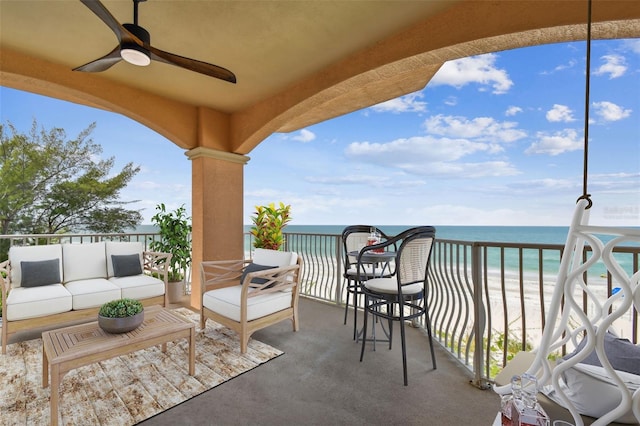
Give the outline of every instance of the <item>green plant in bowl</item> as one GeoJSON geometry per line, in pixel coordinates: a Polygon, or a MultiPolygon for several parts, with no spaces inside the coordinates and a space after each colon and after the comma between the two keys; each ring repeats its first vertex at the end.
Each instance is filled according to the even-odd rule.
{"type": "Polygon", "coordinates": [[[99,312],[100,316],[111,318],[120,318],[133,316],[142,312],[144,308],[140,301],[133,299],[122,298],[124,299],[115,300],[108,302],[102,305],[99,312]]]}
{"type": "Polygon", "coordinates": [[[98,314],[98,324],[103,330],[109,333],[123,333],[131,331],[135,329],[143,323],[144,319],[144,307],[140,301],[132,299],[125,298],[123,299],[110,301],[102,305],[98,314]]]}

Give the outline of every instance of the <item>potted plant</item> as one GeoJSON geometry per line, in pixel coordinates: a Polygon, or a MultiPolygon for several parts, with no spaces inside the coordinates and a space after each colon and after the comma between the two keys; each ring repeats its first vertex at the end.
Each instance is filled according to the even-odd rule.
{"type": "Polygon", "coordinates": [[[253,244],[255,248],[262,248],[266,249],[279,250],[285,241],[283,229],[291,219],[290,212],[291,206],[280,202],[277,208],[273,202],[266,206],[255,206],[256,210],[251,219],[254,224],[251,229],[251,233],[254,239],[253,244]]]}
{"type": "Polygon", "coordinates": [[[144,321],[144,308],[141,302],[133,299],[124,298],[105,303],[101,307],[98,314],[98,324],[104,330],[110,333],[123,333],[131,331],[138,327],[144,321]]]}
{"type": "Polygon", "coordinates": [[[192,227],[189,222],[190,218],[186,217],[186,211],[183,205],[171,213],[166,210],[166,206],[163,203],[156,206],[157,213],[151,219],[152,223],[159,228],[160,240],[154,240],[149,244],[150,250],[172,254],[170,261],[168,276],[169,287],[168,290],[168,298],[170,303],[175,303],[179,302],[185,292],[184,287],[187,270],[191,264],[191,237],[192,227]]]}

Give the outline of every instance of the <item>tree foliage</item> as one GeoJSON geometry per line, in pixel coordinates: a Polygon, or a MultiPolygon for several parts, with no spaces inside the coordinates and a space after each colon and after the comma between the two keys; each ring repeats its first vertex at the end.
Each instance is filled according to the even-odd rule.
{"type": "Polygon", "coordinates": [[[189,219],[186,215],[186,210],[184,205],[171,212],[167,211],[164,202],[156,206],[157,213],[151,219],[152,223],[158,226],[161,239],[153,241],[149,244],[150,249],[155,251],[172,254],[170,262],[168,281],[173,282],[181,281],[185,278],[187,269],[190,267],[192,259],[191,254],[191,240],[192,226],[189,219]]]}
{"type": "Polygon", "coordinates": [[[76,139],[67,140],[65,131],[57,127],[50,130],[39,129],[34,119],[29,135],[19,133],[11,123],[0,125],[0,232],[4,234],[21,233],[52,233],[86,231],[99,233],[122,232],[141,223],[142,217],[139,211],[126,209],[125,205],[136,201],[120,201],[120,192],[141,169],[129,162],[118,174],[113,174],[114,158],[101,159],[102,147],[91,140],[90,135],[95,127],[95,122],[80,133],[76,139]]]}

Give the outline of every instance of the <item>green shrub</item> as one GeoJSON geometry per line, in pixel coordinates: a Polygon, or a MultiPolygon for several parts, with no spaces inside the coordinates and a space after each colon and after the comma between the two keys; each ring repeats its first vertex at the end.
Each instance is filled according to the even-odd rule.
{"type": "Polygon", "coordinates": [[[266,206],[255,206],[256,210],[251,219],[254,225],[250,231],[254,238],[254,247],[275,250],[279,250],[281,246],[285,243],[283,229],[291,219],[290,214],[291,206],[280,202],[277,208],[273,202],[266,206]]]}
{"type": "Polygon", "coordinates": [[[143,311],[143,306],[140,301],[132,299],[122,298],[124,299],[110,301],[102,305],[99,312],[100,316],[112,318],[119,318],[133,316],[143,311]]]}
{"type": "Polygon", "coordinates": [[[186,211],[184,205],[172,212],[167,212],[165,205],[162,203],[156,206],[157,213],[151,219],[152,223],[159,228],[160,237],[160,241],[152,241],[149,246],[151,250],[166,253],[171,253],[172,255],[168,272],[168,281],[173,282],[182,281],[185,277],[186,271],[191,265],[191,240],[192,226],[189,222],[190,218],[186,217],[186,211]]]}

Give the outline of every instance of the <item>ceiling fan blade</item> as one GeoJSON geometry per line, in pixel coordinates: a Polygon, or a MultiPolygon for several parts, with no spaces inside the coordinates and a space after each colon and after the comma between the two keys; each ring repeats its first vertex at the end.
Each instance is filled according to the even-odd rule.
{"type": "Polygon", "coordinates": [[[236,76],[230,71],[222,67],[193,59],[187,58],[160,50],[150,46],[145,46],[149,50],[151,59],[168,64],[177,66],[196,72],[236,84],[236,76]]]}
{"type": "Polygon", "coordinates": [[[104,56],[100,58],[90,62],[86,64],[73,69],[74,71],[95,72],[99,72],[104,71],[108,69],[123,59],[120,54],[120,47],[118,44],[111,52],[104,56]]]}
{"type": "Polygon", "coordinates": [[[143,45],[143,42],[121,25],[99,0],[79,0],[88,8],[106,24],[114,33],[120,43],[132,41],[141,46],[143,45]]]}

